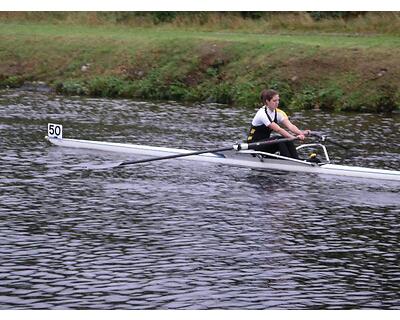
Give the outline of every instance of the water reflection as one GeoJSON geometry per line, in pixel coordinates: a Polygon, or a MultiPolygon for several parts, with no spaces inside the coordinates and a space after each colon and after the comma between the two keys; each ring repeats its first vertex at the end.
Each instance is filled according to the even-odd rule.
{"type": "MultiPolygon", "coordinates": [[[[192,107],[175,104],[151,104],[133,101],[50,97],[29,93],[4,92],[0,105],[1,148],[0,153],[0,248],[1,262],[0,309],[200,309],[331,308],[379,308],[396,309],[400,306],[398,257],[400,202],[398,184],[291,173],[277,174],[188,161],[168,161],[113,170],[81,170],[87,166],[115,163],[134,156],[48,146],[44,138],[47,121],[64,123],[65,136],[108,141],[125,141],[158,145],[168,142],[177,147],[200,149],[241,139],[253,111],[210,105],[192,107]]],[[[311,128],[326,124],[325,131],[348,142],[360,155],[344,162],[384,168],[399,168],[399,116],[387,117],[298,113],[293,116],[311,128]],[[378,122],[386,140],[371,128],[378,122]],[[360,132],[353,136],[353,125],[360,122],[360,132]]],[[[344,157],[343,150],[332,150],[333,159],[344,157]]]]}

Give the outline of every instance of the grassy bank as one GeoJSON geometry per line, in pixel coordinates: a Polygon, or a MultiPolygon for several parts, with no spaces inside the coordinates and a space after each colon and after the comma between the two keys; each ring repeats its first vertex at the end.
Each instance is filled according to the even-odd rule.
{"type": "Polygon", "coordinates": [[[353,111],[381,112],[400,109],[400,38],[390,32],[382,34],[359,34],[315,32],[279,32],[261,33],[246,31],[197,31],[172,25],[164,26],[140,27],[132,25],[48,23],[33,21],[23,23],[11,19],[0,21],[0,86],[16,87],[27,81],[43,81],[60,93],[108,97],[121,97],[139,99],[174,100],[192,102],[210,101],[250,107],[259,105],[259,93],[264,86],[279,89],[285,107],[293,110],[314,108],[353,111]]]}
{"type": "Polygon", "coordinates": [[[331,11],[327,12],[201,12],[194,12],[0,12],[0,20],[4,22],[23,22],[60,24],[64,25],[113,26],[145,27],[150,28],[160,27],[164,29],[183,29],[197,31],[229,31],[259,33],[284,32],[306,32],[380,34],[400,35],[400,12],[350,12],[346,11],[338,12],[331,11]]]}

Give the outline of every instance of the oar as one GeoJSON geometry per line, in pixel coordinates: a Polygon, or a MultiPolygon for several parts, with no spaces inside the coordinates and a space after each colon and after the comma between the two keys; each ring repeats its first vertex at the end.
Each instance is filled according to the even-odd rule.
{"type": "Polygon", "coordinates": [[[122,166],[135,164],[144,163],[155,161],[164,160],[177,158],[190,156],[203,154],[206,153],[212,153],[233,150],[238,150],[236,151],[243,150],[254,149],[258,147],[263,146],[269,145],[296,140],[299,138],[295,137],[293,138],[286,138],[273,140],[263,141],[251,143],[245,143],[235,144],[228,147],[219,148],[193,152],[182,154],[177,154],[159,157],[150,158],[146,159],[131,161],[125,161],[120,163],[116,166],[122,166]]]}
{"type": "Polygon", "coordinates": [[[341,144],[341,143],[336,142],[336,141],[329,138],[326,135],[320,134],[316,132],[311,132],[310,135],[320,138],[322,142],[326,141],[330,142],[330,143],[342,148],[346,150],[350,150],[350,148],[341,144]]]}

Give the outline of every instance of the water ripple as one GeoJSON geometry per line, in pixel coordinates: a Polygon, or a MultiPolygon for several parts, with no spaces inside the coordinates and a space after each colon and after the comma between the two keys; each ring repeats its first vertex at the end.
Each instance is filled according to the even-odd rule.
{"type": "MultiPolygon", "coordinates": [[[[35,93],[5,91],[0,102],[0,129],[2,134],[0,154],[0,253],[2,261],[0,268],[0,309],[304,309],[399,308],[400,271],[398,267],[400,234],[400,186],[396,183],[347,179],[291,173],[279,174],[227,167],[174,160],[116,170],[83,170],[89,166],[114,163],[128,159],[127,155],[51,147],[43,139],[48,121],[64,123],[66,136],[113,141],[125,141],[158,145],[168,142],[176,147],[199,149],[242,139],[253,111],[216,105],[185,106],[174,103],[155,104],[126,100],[84,99],[46,96],[35,93]]],[[[292,118],[310,128],[325,123],[325,131],[340,140],[344,140],[360,155],[348,157],[342,150],[332,150],[332,157],[352,164],[395,169],[399,167],[399,116],[309,114],[295,113],[292,118]],[[359,132],[354,136],[354,123],[359,124],[359,132]]]]}

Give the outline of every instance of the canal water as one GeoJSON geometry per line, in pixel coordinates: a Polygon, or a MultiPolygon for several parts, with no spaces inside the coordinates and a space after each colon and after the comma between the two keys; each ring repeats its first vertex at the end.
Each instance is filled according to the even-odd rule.
{"type": "MultiPolygon", "coordinates": [[[[242,140],[255,110],[211,104],[183,105],[172,102],[153,103],[124,100],[70,98],[23,91],[1,91],[0,103],[0,309],[375,309],[400,309],[400,184],[395,182],[289,173],[268,172],[181,160],[171,160],[107,170],[86,170],[87,167],[136,159],[132,155],[64,148],[52,146],[44,139],[48,122],[64,124],[64,137],[173,147],[199,150],[223,146],[242,140]]],[[[362,166],[400,170],[400,115],[338,114],[311,111],[290,114],[292,121],[301,127],[321,131],[352,149],[350,153],[328,144],[333,162],[362,166]]]]}

